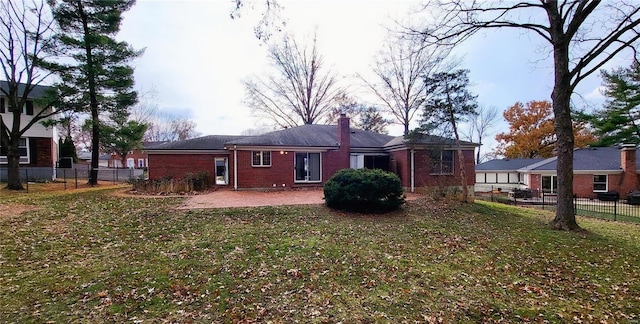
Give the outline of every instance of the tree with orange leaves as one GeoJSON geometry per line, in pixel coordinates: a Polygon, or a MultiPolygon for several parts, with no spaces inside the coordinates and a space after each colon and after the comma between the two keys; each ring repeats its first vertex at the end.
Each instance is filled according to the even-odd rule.
{"type": "MultiPolygon", "coordinates": [[[[554,129],[554,122],[552,102],[546,101],[531,101],[525,104],[518,102],[503,112],[504,119],[510,124],[509,132],[497,134],[495,138],[498,142],[498,146],[494,152],[507,158],[545,158],[554,156],[556,147],[557,139],[554,129]]],[[[573,123],[573,131],[575,139],[574,148],[583,147],[596,141],[595,137],[588,129],[584,123],[575,121],[573,123]]]]}

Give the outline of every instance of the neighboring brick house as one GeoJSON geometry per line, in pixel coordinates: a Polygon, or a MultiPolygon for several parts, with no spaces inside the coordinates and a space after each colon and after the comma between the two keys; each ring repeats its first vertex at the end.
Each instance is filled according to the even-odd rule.
{"type": "Polygon", "coordinates": [[[136,149],[129,151],[125,157],[125,164],[123,165],[121,157],[115,153],[110,153],[110,156],[108,160],[107,167],[112,168],[144,169],[148,167],[148,156],[144,149],[146,147],[153,147],[167,142],[163,141],[161,142],[146,142],[142,143],[142,149],[136,149]]]}
{"type": "MultiPolygon", "coordinates": [[[[404,186],[412,191],[417,187],[440,185],[447,186],[460,186],[457,152],[453,140],[434,136],[429,136],[407,139],[350,128],[348,118],[341,114],[337,125],[305,125],[273,132],[258,136],[235,136],[213,135],[182,141],[168,143],[146,148],[149,164],[149,179],[182,178],[191,173],[205,172],[215,176],[217,185],[238,189],[280,189],[322,186],[336,171],[346,168],[378,168],[398,174],[404,186]]],[[[466,161],[467,185],[474,186],[474,162],[473,155],[477,144],[463,141],[463,153],[466,161]]]]}
{"type": "MultiPolygon", "coordinates": [[[[576,195],[581,196],[592,197],[600,193],[610,191],[616,191],[624,198],[630,191],[639,189],[638,168],[636,163],[639,152],[634,144],[626,144],[619,147],[600,147],[575,149],[573,163],[574,175],[573,190],[576,195]]],[[[512,174],[517,174],[521,177],[523,186],[536,191],[546,193],[557,193],[557,157],[546,159],[531,159],[526,163],[528,159],[522,159],[506,160],[502,160],[503,171],[512,174]]],[[[479,164],[476,168],[476,188],[483,184],[490,185],[490,181],[483,182],[483,175],[489,174],[490,165],[496,165],[496,160],[479,164]]]]}
{"type": "MultiPolygon", "coordinates": [[[[46,179],[51,180],[55,179],[55,164],[58,158],[58,136],[55,127],[46,127],[38,122],[32,125],[29,129],[25,131],[21,140],[19,149],[20,153],[20,172],[23,177],[28,175],[29,180],[40,179],[46,179]]],[[[21,129],[25,127],[37,113],[43,109],[33,102],[34,100],[42,97],[48,87],[36,85],[31,92],[21,115],[20,122],[21,129]]],[[[2,90],[0,92],[0,117],[3,121],[5,125],[11,125],[13,121],[13,116],[9,109],[9,103],[2,90]]],[[[0,139],[0,181],[7,179],[7,147],[2,146],[2,142],[0,139]]],[[[6,91],[8,86],[6,81],[0,81],[0,88],[6,91]]]]}

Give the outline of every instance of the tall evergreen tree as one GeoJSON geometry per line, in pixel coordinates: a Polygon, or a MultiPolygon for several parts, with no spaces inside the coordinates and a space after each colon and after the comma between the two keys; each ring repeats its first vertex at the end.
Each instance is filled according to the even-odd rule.
{"type": "Polygon", "coordinates": [[[458,165],[461,179],[462,195],[462,199],[465,203],[468,197],[467,178],[465,167],[465,160],[463,155],[458,127],[461,120],[466,116],[475,114],[477,106],[476,96],[472,95],[467,88],[469,85],[468,70],[458,70],[450,72],[440,72],[426,78],[425,82],[428,86],[428,92],[431,96],[426,101],[423,115],[422,124],[428,128],[432,125],[446,125],[451,128],[456,141],[458,160],[458,165]]]}
{"type": "Polygon", "coordinates": [[[592,115],[588,119],[599,138],[598,142],[593,145],[599,146],[610,146],[616,144],[629,143],[640,144],[640,63],[635,62],[629,68],[619,68],[610,72],[606,71],[601,72],[605,89],[604,93],[608,98],[603,108],[597,111],[592,115]]]}
{"type": "Polygon", "coordinates": [[[56,21],[60,30],[57,39],[60,51],[70,56],[72,62],[53,65],[63,70],[59,89],[65,94],[66,104],[81,112],[89,112],[92,126],[92,158],[89,185],[97,185],[100,130],[100,116],[104,118],[111,114],[128,115],[128,109],[137,102],[137,94],[133,89],[133,69],[128,63],[143,53],[133,49],[127,42],[115,40],[115,36],[119,31],[123,13],[135,4],[135,0],[69,0],[65,1],[49,0],[56,21]]]}

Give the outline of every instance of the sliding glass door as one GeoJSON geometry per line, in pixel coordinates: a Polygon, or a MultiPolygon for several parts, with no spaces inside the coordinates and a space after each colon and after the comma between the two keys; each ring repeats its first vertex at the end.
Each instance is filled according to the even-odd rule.
{"type": "Polygon", "coordinates": [[[295,182],[321,182],[321,157],[320,153],[298,152],[295,155],[295,182]]]}

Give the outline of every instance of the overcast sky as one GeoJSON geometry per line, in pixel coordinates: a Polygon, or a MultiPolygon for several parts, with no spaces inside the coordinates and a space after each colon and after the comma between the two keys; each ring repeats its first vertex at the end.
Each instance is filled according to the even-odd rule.
{"type": "MultiPolygon", "coordinates": [[[[238,19],[230,19],[231,0],[175,0],[171,1],[149,0],[138,0],[137,4],[127,13],[118,38],[127,41],[135,48],[146,48],[144,55],[134,62],[136,87],[142,94],[154,90],[152,100],[163,110],[195,120],[201,134],[238,134],[262,122],[251,117],[250,109],[243,104],[244,90],[240,83],[242,79],[265,70],[267,64],[265,47],[252,33],[257,20],[250,13],[238,19]]],[[[287,19],[287,26],[298,36],[308,35],[317,27],[319,51],[336,72],[344,76],[369,72],[372,59],[383,44],[386,33],[384,26],[391,26],[393,18],[401,18],[417,2],[394,0],[280,0],[284,7],[281,15],[287,19]]],[[[462,59],[462,65],[470,70],[470,78],[481,105],[496,107],[503,110],[518,101],[549,100],[553,83],[552,64],[548,50],[536,36],[515,31],[492,31],[476,35],[456,52],[462,59]]],[[[603,99],[598,90],[601,81],[598,75],[582,82],[573,101],[577,106],[600,105],[603,99]]],[[[401,135],[402,127],[396,126],[389,129],[391,135],[401,135]]],[[[608,64],[609,68],[621,65],[628,66],[628,62],[618,61],[608,64]]],[[[494,132],[507,130],[504,122],[494,132]]]]}

